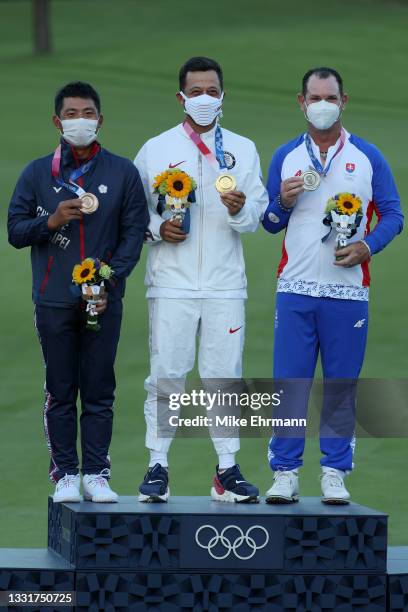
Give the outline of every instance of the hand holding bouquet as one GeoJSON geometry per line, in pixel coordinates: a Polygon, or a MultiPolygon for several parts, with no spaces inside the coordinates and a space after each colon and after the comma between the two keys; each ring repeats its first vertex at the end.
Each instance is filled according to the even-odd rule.
{"type": "Polygon", "coordinates": [[[86,310],[87,314],[86,328],[97,331],[101,328],[98,322],[98,314],[96,310],[96,305],[103,300],[106,296],[105,282],[109,280],[113,276],[114,272],[110,266],[98,259],[90,258],[86,258],[79,264],[75,265],[72,274],[72,279],[74,284],[81,288],[82,298],[87,302],[87,306],[86,310]]]}
{"type": "Polygon", "coordinates": [[[159,194],[158,212],[161,216],[163,210],[169,210],[173,213],[171,219],[179,221],[182,228],[187,234],[189,230],[189,209],[190,203],[195,202],[194,190],[197,186],[195,180],[182,170],[169,168],[155,177],[153,185],[153,193],[159,194]]]}
{"type": "MultiPolygon", "coordinates": [[[[345,247],[348,245],[348,239],[355,235],[363,217],[362,206],[362,202],[360,198],[354,194],[342,192],[329,199],[325,211],[326,215],[323,221],[324,224],[331,227],[330,232],[323,239],[324,242],[328,237],[332,229],[337,230],[336,243],[336,251],[345,247]]],[[[342,258],[336,257],[336,261],[342,258]]]]}

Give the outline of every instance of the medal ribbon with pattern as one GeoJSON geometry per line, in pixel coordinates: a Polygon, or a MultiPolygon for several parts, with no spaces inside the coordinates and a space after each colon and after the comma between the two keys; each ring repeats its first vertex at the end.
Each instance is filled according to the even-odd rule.
{"type": "Polygon", "coordinates": [[[340,136],[340,142],[338,147],[336,151],[330,160],[329,164],[323,167],[320,161],[319,161],[314,153],[311,141],[310,133],[306,133],[305,138],[305,142],[307,150],[313,165],[318,174],[324,177],[328,174],[332,163],[336,156],[340,153],[343,148],[345,144],[346,136],[344,129],[342,129],[340,136]]]}
{"type": "Polygon", "coordinates": [[[87,193],[85,191],[80,185],[74,182],[89,171],[95,162],[95,157],[94,157],[84,164],[72,172],[69,178],[69,183],[67,183],[59,177],[61,161],[61,145],[59,145],[55,151],[52,161],[52,175],[58,184],[64,187],[74,193],[80,198],[87,193]]]}
{"type": "Polygon", "coordinates": [[[197,134],[186,120],[183,124],[183,128],[189,137],[194,143],[205,158],[216,171],[227,168],[224,156],[222,132],[220,127],[218,124],[215,133],[215,149],[216,153],[215,156],[203,141],[198,133],[197,134]]]}

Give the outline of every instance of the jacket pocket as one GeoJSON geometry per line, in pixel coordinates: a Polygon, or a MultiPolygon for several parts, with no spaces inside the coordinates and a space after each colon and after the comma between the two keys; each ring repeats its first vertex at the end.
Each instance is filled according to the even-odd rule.
{"type": "Polygon", "coordinates": [[[44,294],[48,283],[49,277],[53,263],[54,259],[54,256],[49,256],[46,271],[43,278],[40,288],[40,294],[44,294]]]}

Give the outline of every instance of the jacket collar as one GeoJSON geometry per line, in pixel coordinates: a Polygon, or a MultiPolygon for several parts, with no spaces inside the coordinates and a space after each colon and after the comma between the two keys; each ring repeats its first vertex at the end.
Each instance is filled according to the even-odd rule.
{"type": "Polygon", "coordinates": [[[88,161],[97,155],[101,149],[100,145],[96,140],[92,145],[90,152],[90,154],[86,160],[79,160],[77,156],[75,148],[62,137],[60,141],[61,147],[61,165],[60,170],[63,170],[71,168],[75,168],[88,161]]]}

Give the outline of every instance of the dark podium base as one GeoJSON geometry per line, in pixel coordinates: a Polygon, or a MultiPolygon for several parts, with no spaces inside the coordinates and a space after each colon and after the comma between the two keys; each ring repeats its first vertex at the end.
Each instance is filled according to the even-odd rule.
{"type": "Polygon", "coordinates": [[[49,501],[49,547],[80,569],[122,569],[221,572],[234,571],[301,573],[307,572],[370,573],[386,573],[387,519],[385,514],[354,504],[343,506],[324,506],[318,498],[307,498],[294,505],[271,506],[264,503],[247,505],[220,503],[205,497],[176,497],[166,504],[141,504],[133,497],[123,497],[118,504],[94,504],[87,502],[76,504],[55,504],[49,501]]]}
{"type": "Polygon", "coordinates": [[[159,573],[150,574],[118,573],[77,573],[77,610],[83,612],[91,610],[109,610],[177,612],[182,610],[199,611],[221,611],[248,612],[252,611],[275,612],[327,611],[332,610],[347,612],[359,611],[374,612],[386,612],[386,576],[364,576],[316,575],[312,576],[230,574],[179,574],[159,573]]]}
{"type": "MultiPolygon", "coordinates": [[[[42,592],[71,592],[75,590],[75,568],[58,555],[46,549],[14,549],[0,548],[0,591],[10,591],[25,592],[29,591],[42,592]]],[[[40,607],[9,607],[0,605],[0,610],[8,610],[12,611],[21,610],[40,610],[40,607]]],[[[50,606],[42,609],[50,612],[62,609],[50,606]]],[[[63,608],[67,612],[74,610],[70,605],[63,608]]]]}
{"type": "MultiPolygon", "coordinates": [[[[387,573],[387,515],[353,503],[348,506],[325,506],[316,498],[305,498],[299,504],[284,506],[221,504],[204,497],[173,497],[168,504],[140,504],[135,497],[123,497],[118,504],[55,504],[49,499],[49,550],[0,549],[0,590],[19,590],[76,591],[76,610],[85,612],[102,611],[197,612],[206,611],[325,612],[332,610],[343,612],[380,612],[408,611],[408,548],[389,548],[387,573]]],[[[54,608],[20,608],[24,610],[70,610],[66,607],[54,608]]]]}
{"type": "Polygon", "coordinates": [[[388,562],[387,566],[388,576],[388,586],[389,612],[408,612],[408,546],[406,547],[390,547],[388,550],[388,562]]]}

